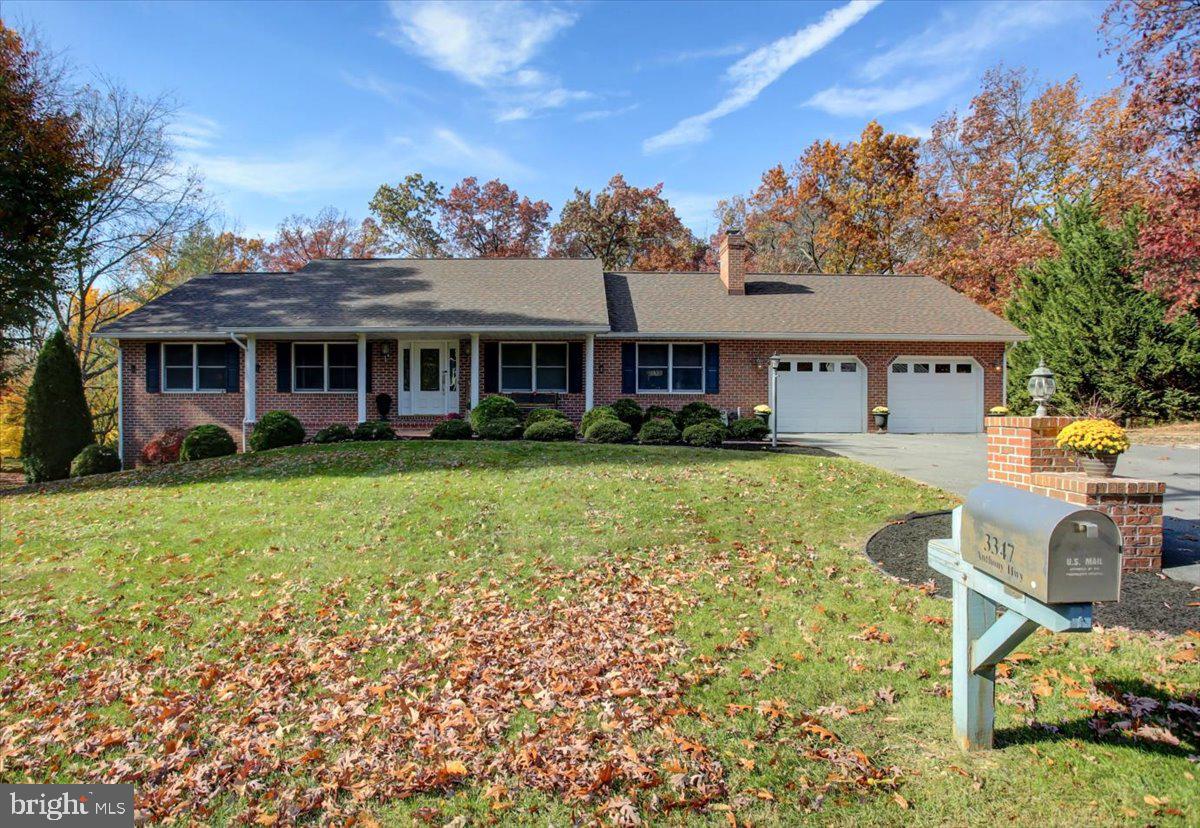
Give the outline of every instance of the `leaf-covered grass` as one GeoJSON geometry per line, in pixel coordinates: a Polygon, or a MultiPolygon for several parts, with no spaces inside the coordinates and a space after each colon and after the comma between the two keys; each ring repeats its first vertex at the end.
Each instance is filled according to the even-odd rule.
{"type": "Polygon", "coordinates": [[[1198,640],[1110,631],[1074,636],[1036,635],[1000,668],[997,751],[964,756],[950,742],[949,604],[880,574],[860,552],[867,536],[893,515],[952,505],[945,494],[853,462],[820,457],[650,447],[508,443],[414,442],[306,447],[106,477],[0,500],[0,782],[126,779],[137,784],[139,806],[151,819],[179,815],[203,822],[320,820],[351,816],[393,824],[454,819],[566,824],[572,819],[722,823],[957,824],[978,821],[1056,824],[1182,823],[1196,814],[1198,640]]]}

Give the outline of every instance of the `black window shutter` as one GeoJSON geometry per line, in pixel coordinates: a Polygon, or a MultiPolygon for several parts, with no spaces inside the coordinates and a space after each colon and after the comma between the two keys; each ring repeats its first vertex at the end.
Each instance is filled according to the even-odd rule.
{"type": "Polygon", "coordinates": [[[372,343],[368,341],[366,344],[366,390],[368,393],[372,392],[372,378],[373,352],[372,343]]]}
{"type": "Polygon", "coordinates": [[[292,379],[291,342],[275,342],[276,352],[277,382],[277,391],[283,393],[290,393],[292,379]]]}
{"type": "Polygon", "coordinates": [[[636,394],[637,382],[637,367],[636,362],[637,356],[636,343],[622,343],[622,394],[636,394]]]}
{"type": "Polygon", "coordinates": [[[160,342],[146,342],[145,347],[146,376],[145,378],[147,393],[158,393],[161,389],[161,367],[160,363],[161,351],[160,342]]]}
{"type": "Polygon", "coordinates": [[[233,342],[228,342],[225,346],[226,368],[226,393],[235,393],[239,391],[239,353],[241,349],[238,345],[233,342]]]}
{"type": "Polygon", "coordinates": [[[569,393],[582,393],[584,378],[584,343],[572,342],[568,344],[568,387],[569,393]]]}
{"type": "Polygon", "coordinates": [[[485,393],[497,393],[499,386],[499,375],[500,371],[499,360],[499,342],[483,342],[482,346],[483,354],[483,389],[485,393]]]}
{"type": "Polygon", "coordinates": [[[718,343],[706,343],[705,350],[705,394],[716,394],[720,392],[719,384],[720,368],[718,343]]]}

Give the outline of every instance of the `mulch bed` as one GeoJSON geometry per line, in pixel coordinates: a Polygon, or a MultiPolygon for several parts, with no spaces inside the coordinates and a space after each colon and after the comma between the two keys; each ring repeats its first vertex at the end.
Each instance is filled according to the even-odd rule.
{"type": "MultiPolygon", "coordinates": [[[[1124,627],[1135,630],[1163,632],[1174,635],[1200,628],[1200,609],[1188,604],[1200,601],[1200,587],[1152,573],[1127,573],[1122,576],[1120,602],[1097,603],[1094,614],[1095,623],[1105,627],[1124,627]]],[[[949,511],[927,514],[910,514],[880,529],[867,543],[866,554],[887,573],[903,581],[914,584],[936,583],[936,596],[948,599],[950,595],[950,580],[928,567],[927,544],[930,539],[951,537],[951,517],[949,511]]]]}

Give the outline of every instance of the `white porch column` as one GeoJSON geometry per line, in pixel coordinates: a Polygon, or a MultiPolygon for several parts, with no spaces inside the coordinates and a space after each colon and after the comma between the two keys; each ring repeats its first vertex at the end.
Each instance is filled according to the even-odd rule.
{"type": "Polygon", "coordinates": [[[584,380],[585,396],[585,412],[593,409],[594,405],[594,345],[595,335],[589,333],[586,338],[585,355],[585,376],[584,380]]]}
{"type": "Polygon", "coordinates": [[[480,401],[480,364],[482,359],[482,355],[480,345],[480,337],[478,333],[471,334],[471,365],[470,388],[470,407],[473,409],[477,407],[480,401]]]}
{"type": "Polygon", "coordinates": [[[359,333],[357,337],[357,418],[359,423],[365,422],[367,418],[367,343],[366,334],[359,333]]]}
{"type": "Polygon", "coordinates": [[[117,449],[121,467],[125,469],[124,435],[123,418],[123,384],[124,380],[123,355],[124,342],[117,341],[117,430],[118,444],[117,449]]]}
{"type": "Polygon", "coordinates": [[[248,334],[244,354],[245,362],[244,379],[245,383],[244,396],[244,422],[248,425],[254,424],[257,420],[256,403],[257,376],[256,353],[256,336],[248,334]]]}

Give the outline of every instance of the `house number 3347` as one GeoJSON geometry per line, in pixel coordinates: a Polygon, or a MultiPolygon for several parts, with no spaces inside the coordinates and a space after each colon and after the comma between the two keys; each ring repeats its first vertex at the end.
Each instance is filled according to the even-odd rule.
{"type": "Polygon", "coordinates": [[[998,556],[1008,563],[1012,560],[1015,549],[1013,542],[1004,541],[989,533],[985,533],[985,544],[986,550],[989,554],[998,556]]]}

